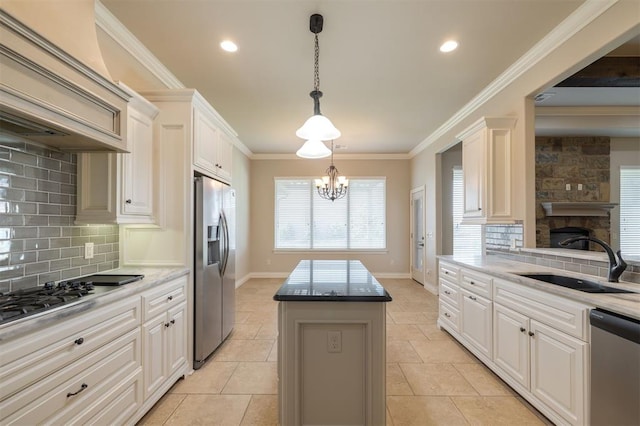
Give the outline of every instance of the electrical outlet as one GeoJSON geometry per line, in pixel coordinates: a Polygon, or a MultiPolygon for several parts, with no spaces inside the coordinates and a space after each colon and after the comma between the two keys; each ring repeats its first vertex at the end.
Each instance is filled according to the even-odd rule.
{"type": "Polygon", "coordinates": [[[84,259],[92,259],[94,256],[94,243],[90,242],[86,243],[85,242],[84,251],[84,259]]]}
{"type": "Polygon", "coordinates": [[[327,351],[330,353],[339,353],[342,351],[341,332],[339,331],[328,331],[327,336],[327,351]]]}
{"type": "Polygon", "coordinates": [[[566,184],[565,186],[567,191],[570,191],[571,189],[571,184],[566,184]]]}

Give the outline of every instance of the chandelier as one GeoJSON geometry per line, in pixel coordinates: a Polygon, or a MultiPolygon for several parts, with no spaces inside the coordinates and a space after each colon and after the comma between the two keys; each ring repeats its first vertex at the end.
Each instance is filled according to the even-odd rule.
{"type": "Polygon", "coordinates": [[[325,199],[333,201],[342,198],[346,196],[349,182],[344,176],[339,176],[339,172],[333,163],[333,140],[331,143],[331,163],[329,167],[326,171],[327,175],[319,179],[315,179],[315,183],[319,196],[325,199]]]}
{"type": "Polygon", "coordinates": [[[341,134],[339,130],[332,124],[330,120],[321,114],[320,109],[320,99],[323,94],[319,89],[320,82],[319,75],[319,49],[318,34],[322,31],[323,25],[323,17],[319,14],[313,14],[310,18],[310,30],[314,35],[315,48],[314,51],[314,90],[309,93],[314,102],[314,115],[307,119],[303,126],[296,131],[297,136],[308,141],[295,153],[300,157],[305,158],[323,158],[332,154],[322,141],[337,139],[341,134]]]}

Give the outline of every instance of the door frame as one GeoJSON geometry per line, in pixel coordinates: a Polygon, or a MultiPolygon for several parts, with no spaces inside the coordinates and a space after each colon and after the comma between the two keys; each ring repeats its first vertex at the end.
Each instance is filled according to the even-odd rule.
{"type": "Polygon", "coordinates": [[[414,250],[415,245],[413,232],[416,219],[414,216],[413,202],[414,198],[414,194],[422,192],[422,217],[418,219],[422,221],[422,228],[424,235],[422,236],[426,243],[426,216],[425,211],[426,207],[425,203],[426,193],[426,185],[421,185],[421,186],[411,189],[410,194],[410,277],[424,286],[426,281],[426,245],[423,249],[422,262],[422,271],[421,282],[414,277],[414,267],[413,263],[415,255],[414,250]]]}

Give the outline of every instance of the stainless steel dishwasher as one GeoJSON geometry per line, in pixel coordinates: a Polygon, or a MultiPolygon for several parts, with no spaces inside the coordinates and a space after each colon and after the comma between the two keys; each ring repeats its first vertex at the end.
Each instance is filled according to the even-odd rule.
{"type": "Polygon", "coordinates": [[[598,309],[590,311],[591,340],[591,424],[595,426],[632,425],[640,425],[640,321],[614,313],[598,309]]]}

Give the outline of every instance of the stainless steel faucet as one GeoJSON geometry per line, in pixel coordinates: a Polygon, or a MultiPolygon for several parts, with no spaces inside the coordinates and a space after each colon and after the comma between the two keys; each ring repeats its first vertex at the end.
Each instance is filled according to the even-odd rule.
{"type": "Polygon", "coordinates": [[[618,282],[619,278],[626,268],[627,265],[621,256],[621,251],[617,250],[617,260],[613,251],[609,245],[603,241],[593,237],[579,236],[570,238],[558,243],[561,246],[566,246],[574,242],[587,240],[598,244],[603,247],[607,254],[609,259],[608,282],[618,282]]]}

